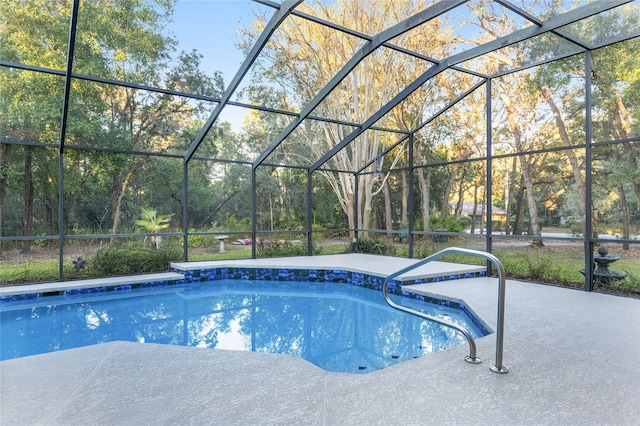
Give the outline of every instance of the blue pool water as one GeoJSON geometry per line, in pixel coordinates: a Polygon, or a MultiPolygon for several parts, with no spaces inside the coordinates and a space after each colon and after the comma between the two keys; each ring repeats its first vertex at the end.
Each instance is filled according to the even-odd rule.
{"type": "MultiPolygon", "coordinates": [[[[127,292],[92,294],[72,297],[56,296],[33,301],[11,302],[0,307],[0,360],[8,359],[117,340],[290,354],[297,355],[328,371],[366,373],[466,342],[462,335],[449,328],[390,308],[384,300],[381,292],[348,284],[296,282],[218,280],[152,288],[133,289],[127,292]]],[[[394,301],[462,325],[476,337],[486,334],[459,310],[395,296],[394,301]]]]}

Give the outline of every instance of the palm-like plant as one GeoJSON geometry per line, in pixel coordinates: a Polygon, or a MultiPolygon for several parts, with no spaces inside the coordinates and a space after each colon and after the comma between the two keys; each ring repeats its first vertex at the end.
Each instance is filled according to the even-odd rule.
{"type": "MultiPolygon", "coordinates": [[[[135,224],[140,227],[145,229],[146,231],[154,234],[164,229],[167,229],[170,225],[171,217],[175,214],[157,216],[157,209],[149,209],[142,207],[141,210],[141,219],[135,221],[135,224]]],[[[149,236],[151,237],[145,237],[145,242],[149,238],[156,248],[157,250],[160,246],[161,236],[149,236]]]]}

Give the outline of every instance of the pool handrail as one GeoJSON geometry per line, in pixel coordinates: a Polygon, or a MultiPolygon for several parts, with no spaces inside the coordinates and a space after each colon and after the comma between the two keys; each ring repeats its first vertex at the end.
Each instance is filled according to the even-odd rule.
{"type": "Polygon", "coordinates": [[[496,358],[495,365],[490,365],[490,370],[496,373],[503,374],[507,373],[508,369],[502,365],[504,321],[505,289],[506,285],[504,267],[498,258],[488,252],[454,247],[450,247],[442,250],[421,260],[386,277],[383,283],[383,294],[386,301],[389,305],[395,308],[438,323],[456,330],[463,334],[469,343],[470,353],[464,360],[470,363],[481,363],[481,359],[476,356],[476,347],[474,338],[465,328],[453,323],[397,304],[392,301],[388,293],[388,285],[390,281],[421,266],[438,259],[446,255],[455,253],[460,254],[483,258],[491,262],[497,270],[499,285],[496,340],[496,358]]]}

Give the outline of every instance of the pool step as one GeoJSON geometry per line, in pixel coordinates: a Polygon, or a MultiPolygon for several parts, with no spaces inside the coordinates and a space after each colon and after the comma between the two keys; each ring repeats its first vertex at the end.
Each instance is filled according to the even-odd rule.
{"type": "Polygon", "coordinates": [[[497,292],[498,288],[498,279],[495,277],[477,277],[472,278],[406,285],[402,285],[402,291],[409,293],[414,297],[415,295],[422,296],[426,301],[437,300],[445,300],[451,303],[453,307],[468,312],[469,316],[476,325],[490,332],[494,331],[496,325],[494,321],[495,310],[498,305],[487,297],[486,290],[488,285],[497,292]],[[480,308],[479,312],[476,308],[480,308]]]}
{"type": "Polygon", "coordinates": [[[456,280],[436,281],[427,283],[407,284],[402,286],[402,290],[409,293],[427,296],[433,296],[442,295],[442,290],[455,285],[458,289],[462,286],[467,287],[472,286],[476,283],[484,282],[488,279],[497,279],[490,277],[473,277],[471,278],[461,278],[456,280]]]}

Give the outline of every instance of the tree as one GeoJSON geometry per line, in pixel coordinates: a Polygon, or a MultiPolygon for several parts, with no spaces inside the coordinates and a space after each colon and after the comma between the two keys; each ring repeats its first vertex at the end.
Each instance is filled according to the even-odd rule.
{"type": "MultiPolygon", "coordinates": [[[[61,94],[62,80],[58,77],[25,71],[3,69],[0,79],[0,134],[5,139],[41,143],[53,143],[59,127],[60,113],[55,101],[61,94]]],[[[64,67],[64,40],[68,27],[68,17],[65,23],[63,5],[43,1],[18,4],[4,0],[0,4],[0,56],[3,60],[19,62],[46,67],[59,68],[64,67]],[[47,37],[48,48],[30,42],[32,38],[47,37]]],[[[0,151],[1,168],[0,175],[0,228],[4,228],[4,222],[7,193],[20,190],[16,186],[22,186],[22,208],[21,218],[23,236],[34,236],[34,208],[37,180],[34,174],[47,168],[47,151],[27,146],[17,148],[4,142],[0,151]]],[[[22,253],[29,253],[32,241],[24,240],[22,247],[22,253]]]]}
{"type": "MultiPolygon", "coordinates": [[[[513,138],[516,150],[522,153],[526,152],[531,149],[524,146],[527,142],[527,132],[522,129],[522,123],[532,122],[521,116],[526,115],[526,111],[532,111],[520,108],[516,111],[512,97],[508,95],[519,92],[513,85],[507,89],[501,92],[501,99],[505,108],[508,120],[509,130],[513,138]]],[[[538,215],[538,207],[535,197],[533,168],[530,159],[530,155],[519,155],[520,166],[529,215],[529,225],[534,236],[541,236],[541,232],[538,215]]],[[[543,241],[538,239],[533,241],[533,245],[538,246],[543,246],[543,241]]],[[[524,101],[521,97],[519,101],[524,101]]]]}
{"type": "MultiPolygon", "coordinates": [[[[149,208],[149,209],[142,207],[141,210],[141,219],[135,221],[136,225],[144,229],[148,232],[155,234],[162,230],[167,229],[170,225],[171,219],[175,214],[157,215],[157,210],[149,208]]],[[[161,236],[150,236],[151,243],[158,249],[161,242],[161,236]]],[[[147,237],[145,237],[146,242],[147,237]]]]}
{"type": "MultiPolygon", "coordinates": [[[[212,106],[208,102],[109,84],[73,79],[71,85],[68,122],[63,162],[65,185],[65,222],[71,232],[90,226],[101,229],[108,226],[115,235],[122,230],[123,216],[132,222],[137,208],[130,202],[135,197],[159,192],[147,190],[162,179],[151,180],[156,165],[167,165],[151,156],[137,154],[176,152],[182,154],[193,138],[187,139],[189,130],[205,119],[212,106]],[[123,152],[104,154],[99,150],[104,148],[123,152]],[[86,200],[88,193],[92,198],[91,202],[86,200]]],[[[224,90],[221,74],[205,75],[200,68],[201,56],[196,52],[176,52],[176,39],[164,33],[164,27],[171,18],[174,0],[144,1],[140,0],[115,1],[100,0],[92,2],[81,2],[73,68],[76,73],[216,97],[224,90]]],[[[57,70],[65,69],[71,2],[49,2],[38,0],[17,3],[1,0],[0,51],[3,59],[57,70]]],[[[0,78],[0,134],[9,139],[41,143],[58,144],[63,77],[4,68],[0,78]]],[[[51,194],[55,194],[57,183],[57,158],[54,150],[32,149],[3,143],[1,152],[0,195],[0,227],[6,215],[7,195],[19,190],[18,183],[27,183],[20,198],[24,208],[20,219],[25,226],[24,235],[32,234],[31,217],[41,215],[45,218],[34,223],[52,224],[57,214],[51,194]],[[34,201],[41,204],[42,213],[34,211],[34,201]],[[19,165],[16,160],[30,153],[26,160],[19,165]]],[[[199,149],[200,156],[215,153],[217,126],[199,149]]],[[[202,179],[196,188],[207,188],[208,172],[195,172],[200,163],[193,167],[189,179],[202,179]]],[[[166,200],[181,198],[182,165],[174,160],[171,167],[177,169],[179,196],[172,192],[166,200]]],[[[52,233],[55,227],[49,225],[46,233],[52,233]]],[[[136,201],[144,204],[147,195],[136,201]]]]}
{"type": "MultiPolygon", "coordinates": [[[[633,136],[633,111],[627,107],[636,103],[639,81],[637,50],[639,42],[635,39],[606,47],[593,52],[592,72],[593,128],[594,142],[615,139],[624,141],[608,150],[599,148],[597,156],[606,153],[608,157],[605,162],[612,171],[608,179],[617,195],[624,237],[630,238],[630,216],[625,185],[619,185],[620,181],[613,176],[624,175],[636,199],[636,204],[640,203],[640,175],[636,172],[638,168],[637,153],[631,144],[625,140],[633,136]]],[[[529,78],[531,92],[541,95],[548,106],[556,127],[556,133],[552,139],[558,141],[567,148],[584,143],[584,123],[583,113],[585,106],[584,87],[585,81],[583,56],[578,56],[551,63],[537,68],[536,73],[529,78]]],[[[624,32],[627,25],[640,19],[640,12],[636,6],[627,5],[620,11],[599,15],[576,26],[573,31],[580,38],[598,40],[618,32],[624,32]]],[[[586,191],[583,175],[583,166],[575,148],[560,152],[568,159],[573,179],[574,191],[580,199],[576,204],[582,221],[597,220],[585,211],[586,191]]],[[[532,60],[546,52],[559,50],[561,42],[551,39],[543,43],[531,43],[525,55],[532,60]]],[[[594,237],[598,236],[597,226],[593,226],[594,237]]],[[[597,196],[594,200],[596,209],[599,202],[597,196]]],[[[596,158],[596,164],[600,164],[600,159],[596,158]]],[[[600,192],[594,187],[593,193],[600,192]]]]}
{"type": "MultiPolygon", "coordinates": [[[[640,133],[640,129],[635,118],[637,110],[636,103],[640,81],[640,74],[637,69],[640,64],[636,54],[639,44],[636,39],[601,49],[594,54],[594,103],[596,107],[594,134],[603,139],[619,139],[624,141],[611,148],[608,164],[611,173],[605,184],[608,187],[612,187],[617,194],[619,215],[622,226],[622,237],[629,240],[631,233],[631,224],[630,199],[635,198],[636,215],[640,215],[640,149],[628,139],[640,133]],[[627,191],[634,196],[627,197],[627,191]]],[[[623,249],[629,249],[628,243],[623,243],[623,249]]]]}
{"type": "MultiPolygon", "coordinates": [[[[530,232],[536,236],[541,236],[533,168],[534,156],[526,153],[548,139],[548,134],[541,134],[540,129],[536,128],[537,118],[536,114],[539,108],[540,100],[540,94],[526,90],[526,76],[512,74],[498,78],[496,86],[499,91],[500,106],[504,111],[504,123],[496,125],[503,128],[497,133],[504,137],[511,138],[514,150],[518,154],[522,183],[525,189],[521,193],[526,200],[527,210],[529,214],[529,224],[530,232]]],[[[473,7],[475,17],[474,24],[483,31],[484,35],[475,39],[475,43],[480,44],[490,39],[502,36],[517,29],[517,23],[504,11],[500,17],[495,9],[479,4],[473,7]]],[[[538,40],[534,40],[530,43],[522,43],[518,45],[510,46],[506,50],[493,52],[483,61],[486,74],[491,74],[514,67],[526,62],[533,56],[531,46],[536,46],[538,40]]],[[[532,243],[537,246],[542,246],[542,240],[537,239],[532,243]]],[[[518,203],[515,208],[518,212],[522,211],[518,203]]],[[[520,227],[516,219],[516,228],[520,227]]],[[[510,207],[506,210],[510,213],[510,207]]]]}
{"type": "MultiPolygon", "coordinates": [[[[258,87],[269,81],[269,86],[281,88],[287,101],[299,109],[311,100],[358,50],[362,41],[312,22],[293,18],[283,24],[263,53],[253,84],[258,87]]],[[[314,115],[336,118],[361,124],[432,64],[381,46],[362,61],[314,111],[314,115]]],[[[349,222],[349,228],[369,229],[373,197],[384,188],[388,174],[379,175],[373,172],[373,162],[386,147],[386,141],[392,138],[379,131],[370,130],[363,133],[346,148],[340,151],[327,162],[326,169],[345,171],[338,173],[323,170],[319,171],[333,190],[349,222]],[[370,164],[365,173],[356,176],[351,172],[363,169],[370,164]],[[359,179],[357,200],[355,190],[355,179],[359,179]],[[357,224],[354,205],[357,211],[357,224]]],[[[422,2],[408,0],[378,1],[368,0],[348,1],[341,0],[336,2],[323,1],[302,5],[299,9],[324,19],[348,22],[350,27],[367,34],[376,34],[400,20],[417,12],[424,7],[422,2]]],[[[299,144],[286,144],[290,157],[298,159],[298,164],[310,165],[345,138],[354,128],[349,126],[306,120],[301,125],[302,130],[291,137],[305,146],[298,152],[299,144]]],[[[437,50],[445,44],[446,35],[440,32],[438,21],[430,25],[424,25],[393,40],[410,48],[429,45],[437,50]]],[[[424,103],[416,100],[414,104],[422,107],[416,112],[408,108],[399,108],[377,124],[413,128],[424,118],[424,103]]],[[[381,162],[392,164],[402,158],[381,158],[381,162]]],[[[248,31],[254,38],[257,33],[248,31]]],[[[263,93],[256,88],[253,93],[263,93]]]]}
{"type": "MultiPolygon", "coordinates": [[[[13,145],[7,144],[0,144],[0,234],[4,234],[3,223],[3,219],[4,203],[6,196],[10,170],[9,169],[10,162],[13,152],[13,145]]],[[[0,244],[0,258],[2,258],[2,244],[0,244]]]]}

